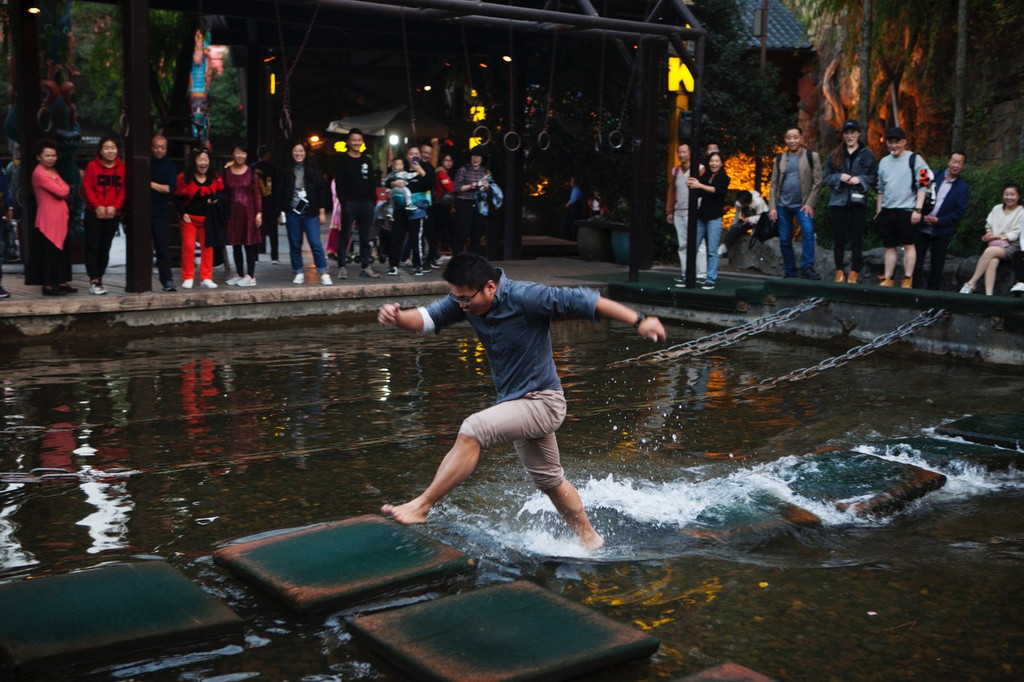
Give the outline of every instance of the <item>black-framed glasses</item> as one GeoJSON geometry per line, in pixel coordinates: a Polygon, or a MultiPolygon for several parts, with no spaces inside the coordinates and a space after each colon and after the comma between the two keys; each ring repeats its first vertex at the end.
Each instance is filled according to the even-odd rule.
{"type": "Polygon", "coordinates": [[[470,304],[475,297],[481,292],[486,285],[486,284],[475,291],[472,295],[466,296],[457,296],[451,293],[450,296],[460,305],[466,305],[470,304]]]}

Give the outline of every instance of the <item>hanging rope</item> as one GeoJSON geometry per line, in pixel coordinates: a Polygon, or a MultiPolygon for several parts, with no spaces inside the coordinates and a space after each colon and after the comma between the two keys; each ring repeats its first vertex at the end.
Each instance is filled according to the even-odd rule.
{"type": "Polygon", "coordinates": [[[282,112],[279,124],[285,137],[290,138],[292,134],[292,127],[290,89],[291,76],[300,60],[316,21],[320,6],[319,0],[314,3],[314,10],[308,26],[292,63],[289,65],[287,57],[283,32],[283,25],[280,13],[280,0],[274,0],[274,7],[283,69],[282,96],[282,112]]]}
{"type": "Polygon", "coordinates": [[[551,53],[551,65],[549,77],[547,97],[543,127],[536,139],[538,148],[545,151],[549,148],[551,143],[550,134],[548,128],[553,100],[553,89],[556,61],[558,34],[558,28],[552,28],[553,33],[551,53]]]}
{"type": "Polygon", "coordinates": [[[622,107],[620,111],[616,128],[609,133],[609,144],[612,148],[617,149],[622,148],[624,141],[624,137],[621,130],[638,64],[640,55],[639,48],[637,52],[633,57],[633,62],[623,99],[622,107]]]}
{"type": "MultiPolygon", "coordinates": [[[[594,151],[600,151],[602,135],[601,132],[601,121],[603,114],[603,96],[605,76],[605,37],[602,33],[600,44],[600,49],[599,86],[597,116],[594,128],[594,151]]],[[[607,2],[604,9],[607,11],[607,2]]]]}
{"type": "MultiPolygon", "coordinates": [[[[640,53],[639,47],[642,37],[639,33],[636,38],[638,48],[636,53],[633,57],[633,61],[616,128],[609,135],[609,144],[612,148],[617,149],[622,148],[624,141],[624,137],[621,130],[639,61],[640,53]]],[[[651,6],[650,0],[647,1],[644,15],[649,17],[651,6]]]]}
{"type": "Polygon", "coordinates": [[[509,22],[508,36],[508,45],[509,67],[508,77],[509,89],[509,129],[503,137],[503,143],[506,149],[513,152],[518,150],[521,145],[521,137],[515,130],[515,60],[513,48],[513,31],[511,22],[509,22]]]}
{"type": "Polygon", "coordinates": [[[416,125],[411,68],[407,35],[406,18],[403,7],[401,18],[401,28],[406,75],[412,137],[413,140],[418,140],[416,125]]]}
{"type": "MultiPolygon", "coordinates": [[[[467,84],[469,88],[471,97],[475,101],[479,102],[476,91],[473,85],[472,76],[472,67],[469,59],[468,44],[465,28],[465,22],[464,18],[460,20],[460,25],[463,53],[466,69],[467,84]]],[[[482,124],[475,127],[472,133],[472,137],[481,139],[480,145],[485,145],[491,142],[491,133],[488,127],[482,124]]]]}

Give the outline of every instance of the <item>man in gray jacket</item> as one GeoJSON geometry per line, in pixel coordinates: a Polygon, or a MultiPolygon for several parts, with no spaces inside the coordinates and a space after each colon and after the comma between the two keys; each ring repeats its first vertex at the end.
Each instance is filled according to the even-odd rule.
{"type": "Polygon", "coordinates": [[[815,254],[814,210],[822,184],[823,173],[820,155],[805,148],[801,129],[795,125],[785,130],[784,141],[788,150],[776,158],[772,171],[770,190],[769,216],[772,221],[778,221],[780,247],[784,268],[784,277],[798,277],[793,246],[793,220],[797,221],[802,234],[802,255],[799,276],[806,279],[817,280],[822,279],[814,268],[815,254]]]}

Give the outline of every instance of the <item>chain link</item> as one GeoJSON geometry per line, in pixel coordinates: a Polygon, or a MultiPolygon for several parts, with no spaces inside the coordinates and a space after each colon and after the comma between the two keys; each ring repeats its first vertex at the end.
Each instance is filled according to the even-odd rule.
{"type": "Polygon", "coordinates": [[[636,357],[610,363],[608,367],[617,367],[632,363],[643,364],[651,364],[705,353],[737,343],[749,337],[760,333],[772,327],[789,321],[801,314],[826,302],[823,298],[816,297],[805,300],[793,307],[780,310],[770,315],[756,319],[742,325],[728,329],[666,349],[644,354],[636,357]]]}
{"type": "Polygon", "coordinates": [[[734,397],[754,391],[764,391],[786,382],[795,382],[810,378],[826,370],[845,365],[852,359],[862,357],[914,334],[919,330],[949,316],[949,312],[943,309],[930,309],[923,312],[915,318],[890,332],[875,338],[871,342],[851,349],[842,355],[828,358],[814,366],[799,369],[782,376],[765,379],[757,384],[739,389],[733,392],[734,397]]]}

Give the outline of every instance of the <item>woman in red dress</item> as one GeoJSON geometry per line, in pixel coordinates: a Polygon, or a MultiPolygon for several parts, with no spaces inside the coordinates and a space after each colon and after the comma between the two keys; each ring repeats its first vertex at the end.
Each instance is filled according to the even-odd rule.
{"type": "Polygon", "coordinates": [[[235,146],[232,152],[233,161],[227,168],[224,179],[225,188],[230,207],[230,216],[227,228],[228,244],[233,247],[233,255],[237,274],[228,280],[226,284],[247,287],[256,285],[255,267],[258,256],[258,247],[262,239],[261,227],[262,221],[261,203],[262,197],[254,171],[247,163],[247,152],[240,144],[235,146]]]}

